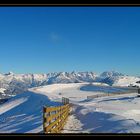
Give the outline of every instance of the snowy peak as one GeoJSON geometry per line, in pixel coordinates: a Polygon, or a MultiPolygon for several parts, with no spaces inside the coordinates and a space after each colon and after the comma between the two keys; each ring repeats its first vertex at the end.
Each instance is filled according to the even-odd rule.
{"type": "Polygon", "coordinates": [[[99,78],[100,82],[106,83],[110,85],[114,85],[113,84],[118,82],[118,81],[121,77],[125,76],[125,75],[116,71],[107,71],[103,72],[102,74],[100,74],[99,78]]]}
{"type": "Polygon", "coordinates": [[[14,75],[14,73],[10,71],[11,72],[9,72],[4,75],[8,75],[6,76],[10,75],[14,75]]]}
{"type": "Polygon", "coordinates": [[[112,77],[117,76],[123,76],[125,75],[116,71],[107,71],[103,72],[100,76],[102,78],[112,77]]]}

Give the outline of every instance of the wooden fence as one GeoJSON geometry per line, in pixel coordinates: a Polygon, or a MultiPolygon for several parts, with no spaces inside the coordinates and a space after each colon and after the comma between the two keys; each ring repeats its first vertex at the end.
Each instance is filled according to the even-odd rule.
{"type": "Polygon", "coordinates": [[[137,90],[135,89],[133,90],[131,90],[122,92],[118,92],[114,93],[116,92],[112,93],[107,93],[95,95],[87,96],[87,99],[91,99],[101,97],[111,96],[118,95],[127,94],[137,92],[137,90]]]}
{"type": "Polygon", "coordinates": [[[65,100],[65,104],[61,106],[53,107],[44,107],[43,110],[43,125],[44,133],[60,133],[64,126],[68,117],[70,109],[70,104],[67,103],[66,105],[66,101],[69,102],[69,100],[68,99],[64,99],[63,97],[62,101],[65,100]]]}
{"type": "Polygon", "coordinates": [[[65,104],[69,104],[69,99],[64,97],[62,97],[62,102],[65,106],[65,104]]]}

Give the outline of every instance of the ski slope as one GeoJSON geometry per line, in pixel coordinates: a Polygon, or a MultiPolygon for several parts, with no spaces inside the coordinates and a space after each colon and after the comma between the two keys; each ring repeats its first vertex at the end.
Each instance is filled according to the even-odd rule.
{"type": "MultiPolygon", "coordinates": [[[[88,83],[72,83],[70,84],[55,84],[33,88],[29,89],[28,92],[23,93],[16,96],[12,98],[7,102],[0,106],[0,133],[42,133],[43,129],[42,122],[42,110],[44,105],[53,106],[60,105],[62,97],[66,97],[70,99],[70,101],[75,105],[72,109],[72,113],[69,117],[67,122],[64,128],[63,133],[127,133],[140,132],[140,124],[139,126],[140,119],[139,117],[140,113],[139,108],[140,110],[140,97],[139,99],[135,93],[105,97],[102,97],[90,100],[87,100],[87,96],[101,94],[106,94],[103,87],[101,91],[101,86],[108,87],[108,85],[99,83],[95,83],[95,86],[88,83]],[[93,87],[100,88],[99,92],[93,87]]],[[[114,88],[114,93],[116,90],[114,88]]],[[[106,90],[110,88],[106,88],[106,90]]]]}

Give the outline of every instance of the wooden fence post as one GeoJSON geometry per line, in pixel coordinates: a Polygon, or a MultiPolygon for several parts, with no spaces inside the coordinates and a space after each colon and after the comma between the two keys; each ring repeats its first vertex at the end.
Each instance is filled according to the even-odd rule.
{"type": "Polygon", "coordinates": [[[43,133],[45,133],[45,129],[46,119],[46,109],[43,105],[43,133]]]}
{"type": "MultiPolygon", "coordinates": [[[[59,113],[60,113],[58,117],[60,118],[58,118],[59,120],[59,124],[60,126],[61,124],[60,125],[61,121],[61,105],[60,108],[59,113]]],[[[59,126],[59,130],[58,128],[59,132],[61,129],[61,127],[59,126]]]]}
{"type": "Polygon", "coordinates": [[[64,105],[69,104],[69,99],[68,98],[62,97],[62,102],[64,105]]]}
{"type": "Polygon", "coordinates": [[[64,97],[62,97],[62,104],[64,104],[64,97]]]}

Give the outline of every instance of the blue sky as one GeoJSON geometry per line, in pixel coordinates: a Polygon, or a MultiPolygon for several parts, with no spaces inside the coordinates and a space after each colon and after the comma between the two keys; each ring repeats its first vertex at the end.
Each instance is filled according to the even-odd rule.
{"type": "Polygon", "coordinates": [[[0,7],[0,72],[3,73],[10,71],[17,73],[43,73],[65,71],[71,72],[72,71],[93,71],[97,73],[100,73],[107,70],[114,70],[131,75],[140,75],[140,7],[0,7]]]}

